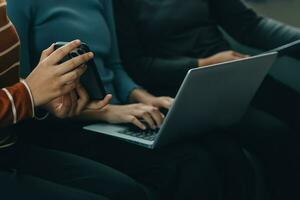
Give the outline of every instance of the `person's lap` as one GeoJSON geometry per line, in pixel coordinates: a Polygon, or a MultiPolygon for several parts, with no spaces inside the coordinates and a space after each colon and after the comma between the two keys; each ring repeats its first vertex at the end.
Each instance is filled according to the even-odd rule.
{"type": "MultiPolygon", "coordinates": [[[[69,197],[71,197],[66,199],[73,199],[71,195],[79,194],[75,199],[85,199],[89,197],[92,199],[104,199],[102,195],[112,199],[146,199],[146,195],[143,187],[130,178],[110,168],[93,161],[89,160],[73,155],[56,151],[43,149],[24,145],[17,145],[18,150],[7,156],[15,156],[16,160],[12,162],[10,169],[11,168],[15,169],[14,171],[8,170],[1,172],[1,185],[7,183],[7,192],[17,190],[19,194],[14,194],[17,199],[18,195],[27,195],[29,199],[41,199],[42,195],[46,195],[48,193],[53,193],[52,197],[57,196],[57,199],[62,199],[69,197]],[[74,194],[68,194],[70,192],[74,191],[74,194]],[[62,194],[64,190],[66,193],[62,194]]],[[[5,168],[9,170],[9,165],[5,168]]]]}
{"type": "Polygon", "coordinates": [[[194,142],[178,143],[162,149],[151,150],[111,138],[98,136],[93,142],[89,142],[91,153],[84,155],[96,160],[100,160],[104,163],[125,173],[162,194],[164,199],[172,199],[173,194],[179,199],[248,199],[252,192],[244,190],[251,190],[252,180],[251,175],[253,172],[248,161],[239,146],[233,142],[229,143],[230,139],[220,139],[224,137],[220,134],[218,145],[213,146],[208,142],[194,142]]]}
{"type": "Polygon", "coordinates": [[[290,197],[295,197],[300,198],[300,194],[298,194],[298,188],[300,177],[300,128],[299,124],[300,116],[300,93],[289,86],[269,75],[268,75],[259,89],[251,105],[256,108],[249,111],[240,125],[239,138],[243,145],[244,145],[260,158],[266,169],[265,171],[267,175],[273,194],[279,199],[290,197]]]}
{"type": "MultiPolygon", "coordinates": [[[[300,103],[299,105],[300,99],[300,92],[298,91],[269,75],[268,75],[259,89],[255,97],[252,102],[252,105],[258,109],[270,114],[281,120],[283,122],[291,127],[295,130],[299,132],[300,130],[300,103]]],[[[281,67],[286,67],[285,65],[281,67]]]]}
{"type": "MultiPolygon", "coordinates": [[[[49,136],[53,142],[53,147],[70,152],[99,161],[116,169],[130,176],[165,196],[174,195],[175,192],[183,194],[182,190],[193,190],[185,194],[208,196],[212,199],[218,199],[219,196],[227,197],[227,199],[250,199],[253,192],[253,170],[241,147],[229,135],[221,133],[198,139],[192,142],[184,142],[176,144],[160,150],[150,150],[125,142],[98,134],[82,131],[81,128],[82,124],[69,122],[58,122],[56,125],[57,129],[50,132],[57,132],[55,136],[49,136]],[[186,177],[190,177],[199,183],[194,184],[181,176],[184,172],[186,177]],[[207,181],[210,184],[204,185],[207,181]],[[213,194],[209,191],[214,190],[213,194]],[[57,125],[61,123],[61,127],[57,125]]],[[[37,132],[45,131],[46,127],[53,128],[53,125],[46,125],[41,127],[37,132]]],[[[48,146],[49,139],[44,142],[48,146]]]]}
{"type": "Polygon", "coordinates": [[[287,197],[290,195],[294,197],[298,194],[298,186],[300,183],[300,152],[299,137],[297,132],[293,130],[286,124],[284,122],[269,114],[260,110],[251,107],[242,120],[235,128],[231,130],[234,135],[242,146],[243,146],[250,152],[256,156],[261,163],[264,169],[265,176],[269,190],[272,199],[281,199],[287,197]]]}
{"type": "MultiPolygon", "coordinates": [[[[271,115],[262,111],[250,109],[243,121],[240,125],[239,129],[232,130],[234,137],[230,136],[226,138],[230,133],[226,136],[215,135],[199,142],[199,146],[203,146],[199,153],[204,149],[206,152],[213,153],[214,160],[219,162],[217,166],[227,165],[227,169],[222,172],[226,175],[231,176],[237,167],[232,167],[231,172],[225,171],[232,166],[242,165],[241,174],[249,181],[248,175],[253,173],[248,168],[244,157],[240,153],[240,146],[245,146],[249,151],[257,156],[262,162],[266,170],[267,176],[271,185],[278,184],[276,187],[283,185],[279,182],[283,180],[288,183],[284,185],[287,189],[291,185],[288,178],[281,172],[289,170],[289,176],[299,171],[297,162],[298,158],[297,143],[298,139],[293,131],[285,124],[271,115]],[[231,144],[238,140],[239,145],[235,143],[236,147],[230,150],[231,144]],[[229,155],[237,154],[234,162],[229,155]],[[228,142],[223,141],[223,147],[218,143],[222,143],[221,137],[226,137],[222,139],[228,142]],[[222,150],[227,149],[226,153],[222,150]],[[242,171],[248,171],[243,173],[242,171]]],[[[107,164],[124,172],[138,179],[148,172],[149,176],[158,180],[160,179],[152,175],[144,166],[151,166],[152,163],[163,163],[164,156],[155,156],[145,152],[146,150],[110,138],[97,136],[80,131],[82,125],[74,126],[72,124],[71,128],[64,125],[63,132],[67,135],[65,140],[69,142],[69,147],[64,149],[93,159],[102,161],[107,164]],[[77,135],[72,140],[71,135],[77,135]]],[[[152,182],[151,184],[156,188],[156,183],[152,182]]],[[[235,185],[239,182],[237,178],[235,185]]],[[[143,181],[150,181],[143,178],[143,181]]],[[[279,192],[283,190],[277,190],[279,192]]]]}
{"type": "MultiPolygon", "coordinates": [[[[189,147],[187,151],[189,155],[196,155],[190,152],[206,152],[210,154],[210,160],[215,160],[212,165],[221,167],[222,169],[217,169],[220,176],[218,181],[226,180],[224,185],[229,185],[228,188],[223,189],[223,193],[227,191],[233,195],[231,191],[235,186],[235,198],[242,193],[249,195],[254,189],[250,187],[254,180],[248,176],[253,176],[253,171],[244,155],[240,152],[243,146],[261,161],[269,188],[273,196],[282,197],[289,195],[296,195],[300,177],[300,152],[299,135],[286,124],[270,114],[251,107],[239,125],[237,129],[227,132],[228,135],[224,134],[213,134],[209,137],[203,138],[189,147]],[[244,188],[244,192],[239,193],[239,188],[244,188]],[[230,179],[230,184],[227,183],[230,179]]],[[[165,152],[165,156],[162,152],[155,152],[150,153],[146,150],[132,145],[117,141],[111,142],[111,139],[105,140],[100,143],[96,142],[89,148],[94,149],[95,155],[90,155],[93,159],[100,160],[136,178],[140,181],[148,181],[143,175],[148,173],[152,179],[149,185],[156,185],[160,177],[153,175],[149,169],[152,164],[160,164],[162,167],[164,162],[161,159],[176,161],[171,155],[181,155],[176,152],[176,146],[171,148],[165,152]],[[109,149],[113,146],[116,146],[117,151],[112,151],[108,154],[101,153],[101,149],[104,151],[109,149]],[[121,163],[126,159],[130,162],[121,163]],[[100,152],[95,150],[100,148],[100,152]]],[[[196,159],[202,163],[211,163],[208,161],[204,161],[206,156],[201,155],[196,159]]],[[[177,149],[182,153],[186,147],[182,144],[178,144],[177,149]]],[[[178,159],[177,163],[185,163],[185,161],[178,159]]],[[[160,172],[172,170],[165,170],[161,167],[160,172]]]]}
{"type": "Polygon", "coordinates": [[[300,117],[300,93],[269,75],[268,75],[259,89],[253,101],[251,106],[245,116],[237,127],[228,131],[229,135],[231,133],[235,139],[240,145],[246,148],[260,160],[265,169],[264,171],[272,194],[272,198],[282,199],[288,196],[292,197],[298,195],[299,199],[298,188],[300,177],[300,137],[299,133],[300,129],[299,123],[300,117]]]}
{"type": "MultiPolygon", "coordinates": [[[[159,150],[151,150],[99,134],[93,134],[89,132],[81,131],[79,126],[70,123],[69,126],[65,124],[61,131],[65,134],[70,145],[66,148],[59,144],[58,147],[76,154],[96,160],[101,162],[125,173],[164,195],[164,196],[173,195],[175,190],[177,195],[191,195],[201,194],[203,197],[208,196],[212,199],[218,199],[219,196],[226,196],[230,199],[247,199],[252,191],[252,186],[253,181],[251,177],[253,170],[242,151],[241,147],[225,134],[214,134],[210,137],[204,140],[200,139],[196,142],[191,142],[181,143],[159,150]],[[198,183],[189,182],[187,177],[188,177],[198,183]],[[214,190],[213,194],[210,190],[214,190]]],[[[192,199],[191,196],[187,199],[192,199]]]]}
{"type": "Polygon", "coordinates": [[[105,197],[70,187],[58,184],[35,177],[27,175],[22,175],[9,171],[0,171],[0,179],[1,195],[1,199],[6,200],[21,200],[25,199],[38,200],[54,200],[52,199],[61,200],[71,199],[74,200],[87,200],[85,199],[94,200],[103,200],[107,199],[105,197]]]}

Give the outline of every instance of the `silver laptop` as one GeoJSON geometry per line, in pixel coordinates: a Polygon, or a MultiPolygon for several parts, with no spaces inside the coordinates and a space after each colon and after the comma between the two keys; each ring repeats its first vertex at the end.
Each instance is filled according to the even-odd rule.
{"type": "Polygon", "coordinates": [[[277,52],[273,52],[240,60],[190,70],[187,74],[176,97],[173,105],[168,113],[162,126],[159,130],[148,130],[144,131],[125,125],[115,125],[103,123],[95,124],[84,127],[84,129],[90,131],[108,135],[140,145],[149,148],[155,148],[189,138],[206,134],[216,129],[228,127],[238,122],[245,113],[251,101],[277,56],[277,52]]]}

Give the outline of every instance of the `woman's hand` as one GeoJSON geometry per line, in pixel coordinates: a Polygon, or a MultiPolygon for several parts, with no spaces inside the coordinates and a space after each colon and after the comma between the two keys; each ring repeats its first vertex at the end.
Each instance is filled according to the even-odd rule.
{"type": "Polygon", "coordinates": [[[242,59],[250,56],[246,55],[244,55],[240,53],[233,51],[224,51],[207,58],[201,59],[198,60],[198,66],[201,67],[225,62],[230,61],[242,59]]]}
{"type": "Polygon", "coordinates": [[[57,98],[46,105],[43,107],[55,116],[62,119],[65,118],[69,118],[79,116],[84,110],[95,111],[101,110],[103,108],[108,105],[112,97],[112,95],[107,95],[103,100],[99,101],[90,101],[89,97],[86,91],[83,86],[79,83],[78,83],[75,90],[72,91],[66,95],[65,95],[61,97],[57,98]]]}
{"type": "Polygon", "coordinates": [[[52,100],[56,98],[60,97],[70,92],[76,88],[77,82],[81,75],[85,72],[86,68],[84,64],[89,60],[93,58],[93,53],[90,52],[79,56],[63,63],[62,64],[58,64],[65,56],[80,45],[82,43],[78,40],[76,40],[54,51],[54,45],[43,51],[41,57],[40,62],[33,72],[25,79],[30,88],[35,106],[40,106],[48,103],[52,100]]]}
{"type": "Polygon", "coordinates": [[[174,99],[170,97],[156,97],[152,95],[146,91],[141,89],[136,89],[134,90],[133,90],[130,96],[130,101],[133,102],[137,103],[141,103],[159,108],[159,109],[162,108],[169,110],[171,107],[173,103],[174,99]]]}
{"type": "Polygon", "coordinates": [[[83,118],[91,120],[98,120],[105,121],[109,123],[117,124],[124,123],[130,123],[144,130],[148,128],[141,122],[144,121],[150,128],[155,129],[160,127],[164,119],[164,115],[160,112],[158,108],[151,106],[143,104],[132,104],[130,105],[123,105],[119,106],[115,105],[109,105],[100,111],[96,112],[86,111],[83,112],[83,118]]]}

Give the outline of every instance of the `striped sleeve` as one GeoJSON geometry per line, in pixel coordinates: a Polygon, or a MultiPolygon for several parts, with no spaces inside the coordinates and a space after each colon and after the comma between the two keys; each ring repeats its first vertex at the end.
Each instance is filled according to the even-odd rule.
{"type": "MultiPolygon", "coordinates": [[[[25,119],[30,118],[34,116],[34,108],[33,99],[29,88],[24,80],[20,80],[19,76],[20,58],[19,52],[20,50],[20,43],[18,35],[13,25],[9,20],[6,14],[6,0],[0,0],[0,67],[0,128],[9,126],[25,119]]],[[[0,142],[1,144],[1,137],[0,142]]]]}
{"type": "Polygon", "coordinates": [[[24,84],[25,83],[18,83],[14,85],[13,86],[1,89],[0,90],[0,128],[6,127],[28,118],[32,118],[34,115],[30,93],[24,84]]]}

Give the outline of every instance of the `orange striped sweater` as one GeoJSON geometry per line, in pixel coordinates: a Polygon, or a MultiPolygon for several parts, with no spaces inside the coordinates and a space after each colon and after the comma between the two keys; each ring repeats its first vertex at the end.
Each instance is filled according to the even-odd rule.
{"type": "Polygon", "coordinates": [[[0,0],[0,89],[0,135],[0,149],[14,144],[14,140],[12,136],[7,133],[3,128],[16,123],[27,118],[30,118],[34,116],[33,100],[28,86],[24,80],[20,80],[19,73],[20,57],[19,53],[20,49],[20,43],[19,38],[14,27],[8,18],[6,12],[6,0],[0,0]]]}

